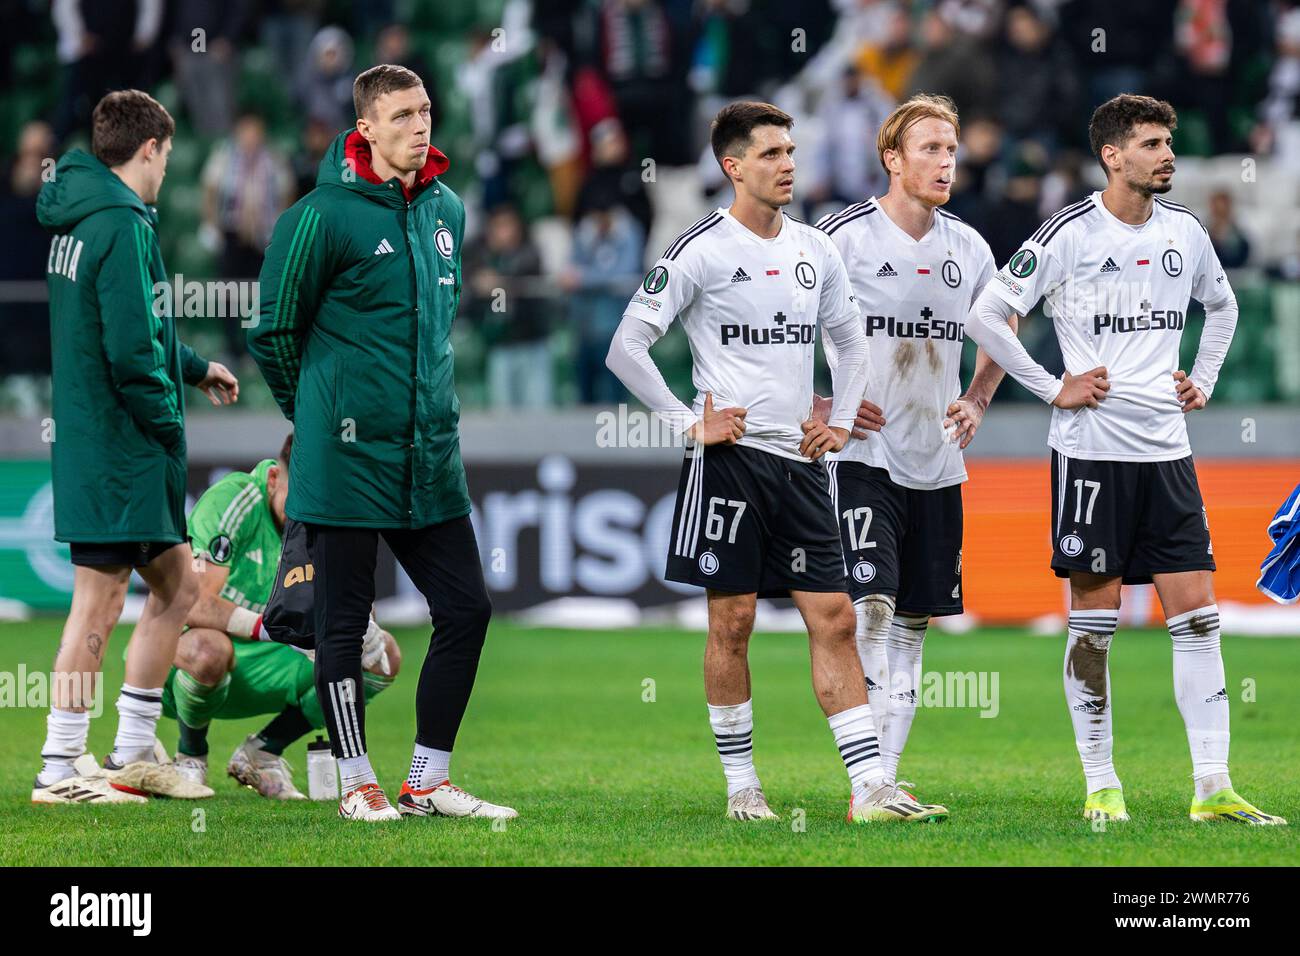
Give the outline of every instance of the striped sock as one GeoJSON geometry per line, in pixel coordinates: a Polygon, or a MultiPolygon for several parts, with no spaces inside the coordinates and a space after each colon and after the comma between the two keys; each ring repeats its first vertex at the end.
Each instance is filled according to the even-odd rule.
{"type": "Polygon", "coordinates": [[[753,764],[752,734],[753,730],[752,699],[736,705],[708,705],[710,720],[717,748],[727,782],[728,798],[745,788],[761,786],[753,764]]]}
{"type": "Polygon", "coordinates": [[[152,760],[158,720],[162,712],[162,688],[138,688],[124,683],[116,705],[119,715],[119,722],[112,757],[120,765],[142,760],[152,760]]]}
{"type": "Polygon", "coordinates": [[[1217,790],[1232,786],[1228,777],[1229,731],[1229,705],[1226,690],[1226,680],[1220,645],[1220,620],[1217,605],[1212,604],[1169,618],[1167,624],[1173,643],[1173,670],[1176,700],[1186,728],[1198,798],[1203,799],[1217,790]]]}
{"type": "Polygon", "coordinates": [[[1109,648],[1118,625],[1118,611],[1101,609],[1071,611],[1068,617],[1068,634],[1064,663],[1064,690],[1089,794],[1106,788],[1120,788],[1121,784],[1113,765],[1113,746],[1110,687],[1108,667],[1109,648]]]}
{"type": "Polygon", "coordinates": [[[862,704],[828,717],[828,721],[850,779],[854,801],[860,800],[884,781],[885,775],[880,759],[878,742],[869,704],[862,704]]]}

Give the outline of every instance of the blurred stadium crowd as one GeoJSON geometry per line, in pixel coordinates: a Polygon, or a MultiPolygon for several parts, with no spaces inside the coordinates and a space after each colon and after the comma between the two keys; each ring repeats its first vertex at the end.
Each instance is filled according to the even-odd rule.
{"type": "MultiPolygon", "coordinates": [[[[1050,214],[1096,187],[1100,175],[1088,151],[1085,126],[1093,106],[1116,93],[1135,90],[1171,100],[1180,113],[1174,197],[1199,212],[1238,291],[1243,315],[1216,402],[1300,399],[1300,0],[513,0],[0,0],[0,203],[7,229],[0,231],[0,411],[30,412],[47,406],[49,347],[43,284],[48,239],[35,221],[34,204],[46,160],[88,140],[89,112],[102,91],[131,85],[152,91],[177,117],[178,132],[159,206],[165,262],[188,279],[255,279],[275,217],[314,185],[317,162],[336,133],[352,125],[351,81],[374,62],[400,62],[424,77],[433,102],[434,143],[452,159],[446,179],[468,203],[464,296],[456,333],[458,388],[467,406],[535,407],[625,400],[602,360],[631,289],[660,249],[712,204],[727,202],[722,177],[707,149],[708,120],[723,103],[740,97],[772,100],[796,117],[798,216],[811,219],[888,187],[874,152],[875,128],[896,102],[919,90],[952,95],[963,117],[960,166],[950,209],[983,232],[1000,263],[1050,214]]],[[[241,372],[250,405],[272,407],[245,352],[238,317],[183,319],[186,340],[241,372]]],[[[655,352],[681,395],[690,389],[685,337],[673,334],[655,352]]],[[[1061,367],[1046,321],[1032,319],[1022,329],[1032,352],[1050,367],[1061,367]]],[[[1009,380],[1002,396],[1028,398],[1009,380]]]]}

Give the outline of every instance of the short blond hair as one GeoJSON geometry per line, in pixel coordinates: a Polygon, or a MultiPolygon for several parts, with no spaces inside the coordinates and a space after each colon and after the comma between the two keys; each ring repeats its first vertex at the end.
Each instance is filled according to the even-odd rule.
{"type": "Polygon", "coordinates": [[[887,174],[889,170],[885,163],[886,150],[901,152],[904,136],[908,129],[921,119],[934,118],[950,123],[954,128],[956,135],[960,138],[960,123],[955,103],[949,97],[939,94],[920,93],[913,96],[896,107],[881,125],[877,135],[877,149],[881,164],[887,174]]]}

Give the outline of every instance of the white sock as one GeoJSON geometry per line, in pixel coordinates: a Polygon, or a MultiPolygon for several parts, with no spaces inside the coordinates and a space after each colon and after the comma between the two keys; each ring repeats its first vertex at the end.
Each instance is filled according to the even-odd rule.
{"type": "Polygon", "coordinates": [[[1228,777],[1229,731],[1229,708],[1224,667],[1220,647],[1220,625],[1217,605],[1213,604],[1166,619],[1173,644],[1173,672],[1176,701],[1184,721],[1189,743],[1198,798],[1203,798],[1220,789],[1232,786],[1228,777]]]}
{"type": "Polygon", "coordinates": [[[879,748],[870,706],[863,704],[830,716],[828,721],[850,779],[854,802],[862,799],[886,779],[881,764],[879,748]]]}
{"type": "Polygon", "coordinates": [[[377,783],[377,777],[372,768],[366,752],[358,756],[347,758],[339,758],[338,765],[342,791],[345,795],[366,783],[377,783]]]}
{"type": "Polygon", "coordinates": [[[136,761],[153,759],[157,723],[162,711],[162,688],[147,689],[134,687],[124,683],[116,705],[119,715],[119,722],[112,756],[117,763],[123,765],[136,761]]]}
{"type": "Polygon", "coordinates": [[[865,675],[867,692],[875,726],[882,740],[885,735],[890,687],[886,641],[895,607],[895,600],[891,595],[869,595],[855,601],[856,627],[855,636],[858,654],[865,675]]]}
{"type": "Polygon", "coordinates": [[[449,769],[452,752],[425,747],[417,743],[414,748],[407,784],[413,789],[424,790],[437,786],[449,780],[449,769]]]}
{"type": "Polygon", "coordinates": [[[1118,611],[1104,610],[1071,610],[1068,619],[1068,632],[1064,663],[1064,689],[1089,794],[1108,788],[1122,788],[1113,765],[1113,744],[1108,653],[1118,622],[1118,611]]]}
{"type": "Polygon", "coordinates": [[[888,720],[881,735],[881,759],[887,782],[896,783],[898,765],[914,719],[918,703],[917,689],[920,684],[922,648],[930,617],[896,614],[889,629],[886,644],[890,682],[887,697],[888,720]]]}
{"type": "Polygon", "coordinates": [[[51,707],[47,719],[47,737],[41,752],[43,766],[38,776],[38,784],[46,786],[75,775],[74,761],[85,752],[90,720],[90,714],[85,711],[76,712],[51,707]]]}
{"type": "Polygon", "coordinates": [[[726,779],[728,797],[746,788],[761,786],[753,764],[752,734],[753,730],[752,699],[735,705],[708,705],[710,723],[715,737],[715,741],[726,779]]]}

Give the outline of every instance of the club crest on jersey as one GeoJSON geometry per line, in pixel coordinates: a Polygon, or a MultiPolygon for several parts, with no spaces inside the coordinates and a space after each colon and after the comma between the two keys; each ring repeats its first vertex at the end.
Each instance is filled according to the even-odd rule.
{"type": "Polygon", "coordinates": [[[1008,266],[1010,273],[1017,278],[1025,279],[1035,271],[1037,264],[1037,258],[1034,252],[1026,248],[1021,248],[1011,259],[1008,266]]]}
{"type": "Polygon", "coordinates": [[[208,546],[208,552],[216,562],[225,562],[230,558],[232,550],[232,545],[230,539],[225,535],[219,534],[211,539],[208,546]]]}
{"type": "Polygon", "coordinates": [[[1162,265],[1166,274],[1172,277],[1176,277],[1180,275],[1183,269],[1183,263],[1181,255],[1176,249],[1170,249],[1165,251],[1162,257],[1162,265]]]}
{"type": "Polygon", "coordinates": [[[1059,545],[1063,554],[1070,557],[1078,556],[1084,549],[1084,543],[1081,537],[1075,534],[1069,534],[1061,538],[1059,545]]]}
{"type": "Polygon", "coordinates": [[[667,269],[663,266],[655,266],[646,276],[643,282],[643,287],[644,291],[652,295],[661,293],[667,286],[669,279],[667,269]]]}
{"type": "Polygon", "coordinates": [[[441,227],[435,231],[434,238],[434,242],[438,251],[444,258],[451,259],[453,255],[454,247],[454,240],[451,231],[445,227],[441,227]]]}
{"type": "Polygon", "coordinates": [[[794,272],[797,283],[805,289],[812,289],[816,284],[816,273],[811,263],[804,261],[799,261],[796,266],[794,272]]]}
{"type": "Polygon", "coordinates": [[[710,551],[706,551],[700,555],[698,562],[698,567],[702,574],[707,575],[714,575],[719,569],[720,563],[716,555],[710,551]]]}
{"type": "Polygon", "coordinates": [[[956,288],[960,285],[962,276],[958,264],[952,259],[948,259],[943,264],[941,268],[941,274],[945,284],[951,288],[956,288]]]}
{"type": "Polygon", "coordinates": [[[856,563],[852,572],[855,580],[859,583],[868,583],[873,580],[877,573],[875,565],[867,561],[863,560],[856,563]]]}

